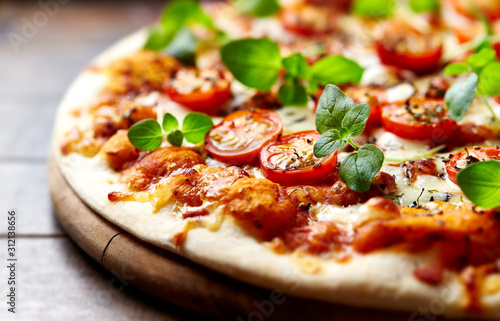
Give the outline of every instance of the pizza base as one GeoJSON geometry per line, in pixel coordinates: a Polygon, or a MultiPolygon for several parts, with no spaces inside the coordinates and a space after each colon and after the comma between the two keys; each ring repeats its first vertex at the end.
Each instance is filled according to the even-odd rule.
{"type": "MultiPolygon", "coordinates": [[[[72,115],[73,110],[89,102],[99,94],[105,84],[106,79],[89,70],[84,70],[71,85],[59,107],[55,124],[53,149],[58,165],[69,184],[86,204],[109,221],[147,242],[176,253],[202,265],[242,281],[265,288],[281,290],[287,295],[355,306],[405,311],[410,314],[422,312],[453,317],[465,317],[464,308],[466,304],[465,288],[456,273],[446,271],[444,281],[438,286],[427,285],[414,277],[413,269],[432,261],[436,254],[431,251],[415,255],[399,252],[380,251],[366,255],[356,256],[344,263],[305,254],[276,254],[265,243],[261,243],[234,224],[231,217],[226,217],[218,230],[212,231],[206,228],[194,228],[190,230],[184,244],[178,248],[174,246],[173,235],[184,228],[185,222],[176,212],[175,204],[169,204],[153,215],[150,203],[128,202],[110,202],[107,198],[108,192],[126,190],[124,185],[116,183],[120,175],[109,168],[106,161],[97,154],[93,159],[74,153],[63,157],[59,148],[66,132],[77,124],[78,118],[72,115]]],[[[92,65],[103,66],[114,60],[132,53],[141,48],[147,36],[147,30],[142,30],[117,43],[94,60],[92,65]]],[[[500,315],[500,293],[482,298],[485,319],[500,315]]],[[[216,212],[206,218],[213,219],[218,217],[216,212]]]]}

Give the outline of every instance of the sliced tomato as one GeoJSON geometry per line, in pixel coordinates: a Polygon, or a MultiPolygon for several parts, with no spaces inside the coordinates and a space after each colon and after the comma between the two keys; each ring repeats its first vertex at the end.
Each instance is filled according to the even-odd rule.
{"type": "Polygon", "coordinates": [[[284,29],[292,33],[304,36],[322,35],[335,29],[336,15],[331,7],[309,5],[305,4],[299,4],[297,5],[284,8],[280,16],[281,23],[284,29]]]}
{"type": "Polygon", "coordinates": [[[403,138],[417,140],[428,141],[433,145],[438,145],[443,143],[452,137],[456,130],[458,125],[450,116],[443,100],[425,99],[412,99],[407,102],[401,103],[390,104],[383,107],[382,118],[383,126],[385,130],[403,138]]]}
{"type": "Polygon", "coordinates": [[[283,128],[283,123],[278,113],[268,110],[263,110],[253,109],[234,112],[225,117],[222,122],[213,128],[207,135],[205,141],[205,147],[207,152],[214,158],[223,162],[236,165],[248,163],[259,157],[259,151],[266,142],[276,140],[282,132],[283,128]]]}
{"type": "Polygon", "coordinates": [[[389,21],[384,27],[375,43],[375,48],[380,59],[383,64],[393,66],[402,69],[410,70],[420,74],[431,72],[437,68],[443,52],[442,42],[440,37],[435,33],[424,34],[404,22],[396,21],[389,21]]]}
{"type": "Polygon", "coordinates": [[[386,98],[387,93],[386,89],[378,87],[368,86],[351,86],[343,89],[345,95],[353,99],[356,105],[362,103],[367,103],[370,107],[370,114],[365,127],[365,133],[369,132],[375,128],[382,126],[382,105],[386,104],[387,96],[386,98]]]}
{"type": "Polygon", "coordinates": [[[164,90],[171,100],[192,110],[209,114],[216,115],[232,96],[230,88],[230,82],[224,78],[222,72],[212,69],[185,68],[180,70],[170,79],[164,85],[164,90]]]}
{"type": "Polygon", "coordinates": [[[493,44],[493,48],[496,52],[496,55],[499,60],[500,58],[500,42],[496,43],[493,44]]]}
{"type": "Polygon", "coordinates": [[[448,0],[453,6],[457,12],[468,17],[473,18],[477,17],[475,10],[480,10],[488,19],[493,20],[500,18],[500,2],[496,0],[448,0]]]}
{"type": "Polygon", "coordinates": [[[261,169],[265,177],[272,181],[286,186],[297,185],[308,185],[317,184],[333,180],[336,177],[337,151],[323,158],[316,158],[313,154],[313,149],[314,143],[319,139],[320,135],[317,131],[305,131],[281,137],[279,140],[267,143],[260,151],[260,163],[261,169]]]}
{"type": "Polygon", "coordinates": [[[452,155],[451,156],[449,161],[445,162],[445,166],[449,179],[453,182],[457,184],[457,180],[456,177],[459,171],[463,169],[469,165],[480,161],[493,160],[500,160],[500,148],[497,146],[487,146],[481,147],[467,148],[463,150],[452,155]]]}

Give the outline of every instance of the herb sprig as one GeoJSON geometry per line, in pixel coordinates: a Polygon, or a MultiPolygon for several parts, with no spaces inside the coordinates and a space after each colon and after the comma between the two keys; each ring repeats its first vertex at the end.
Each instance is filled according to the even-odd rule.
{"type": "Polygon", "coordinates": [[[460,75],[470,73],[469,77],[465,81],[456,83],[445,93],[445,101],[451,116],[454,120],[459,121],[463,118],[476,96],[480,97],[489,109],[496,122],[497,118],[492,108],[488,102],[486,96],[496,96],[500,95],[500,64],[496,59],[496,52],[490,47],[485,47],[478,52],[472,55],[463,63],[456,63],[448,65],[443,72],[447,75],[460,75]]]}
{"type": "Polygon", "coordinates": [[[281,70],[285,69],[285,80],[279,90],[279,98],[282,103],[290,105],[304,105],[307,101],[307,94],[315,92],[320,84],[324,85],[328,83],[340,84],[347,83],[358,83],[361,79],[364,69],[355,62],[342,56],[328,56],[321,59],[311,66],[309,66],[304,56],[298,52],[282,59],[278,45],[266,38],[258,39],[249,38],[230,42],[221,48],[221,56],[224,63],[238,81],[249,87],[268,91],[276,84],[281,70]]]}
{"type": "Polygon", "coordinates": [[[363,193],[369,190],[371,182],[374,177],[381,169],[384,159],[384,155],[382,151],[374,145],[367,144],[361,147],[352,139],[362,133],[366,125],[370,112],[370,108],[368,104],[364,104],[355,105],[352,99],[346,96],[337,86],[331,85],[327,85],[319,101],[315,121],[317,130],[322,134],[318,141],[315,143],[313,151],[315,156],[319,158],[324,157],[344,147],[349,143],[356,151],[349,154],[342,163],[339,170],[340,178],[346,182],[350,189],[363,193]]]}
{"type": "Polygon", "coordinates": [[[500,206],[500,162],[495,160],[491,160],[473,164],[460,171],[457,175],[457,180],[458,184],[466,196],[475,204],[486,209],[494,208],[500,206]]]}
{"type": "Polygon", "coordinates": [[[189,28],[193,25],[200,25],[208,30],[212,31],[220,38],[224,37],[223,33],[215,27],[211,17],[205,13],[197,1],[193,0],[173,0],[165,7],[159,24],[150,29],[148,38],[144,46],[144,49],[156,51],[163,51],[173,56],[182,62],[188,64],[194,64],[194,54],[201,43],[189,28]]]}
{"type": "Polygon", "coordinates": [[[138,122],[131,127],[128,132],[128,137],[131,143],[138,149],[151,151],[160,147],[164,137],[166,136],[168,142],[174,146],[181,146],[184,139],[189,142],[195,144],[199,143],[203,141],[207,132],[213,127],[213,122],[211,118],[205,114],[199,113],[189,113],[184,119],[182,126],[182,130],[179,130],[179,122],[172,114],[166,113],[163,118],[162,125],[156,120],[152,119],[148,119],[138,122]]]}

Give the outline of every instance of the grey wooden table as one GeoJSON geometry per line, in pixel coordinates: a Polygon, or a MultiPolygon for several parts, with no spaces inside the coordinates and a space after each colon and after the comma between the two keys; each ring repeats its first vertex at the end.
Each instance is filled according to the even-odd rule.
{"type": "Polygon", "coordinates": [[[43,3],[57,3],[57,7],[42,8],[37,2],[0,1],[0,243],[0,320],[182,320],[199,318],[169,305],[128,286],[122,287],[117,285],[115,276],[103,269],[75,245],[58,224],[54,216],[46,183],[46,159],[49,148],[54,115],[59,101],[70,82],[93,57],[119,39],[139,28],[152,23],[157,19],[163,4],[148,2],[114,2],[110,4],[55,0],[42,0],[43,3]],[[7,303],[9,271],[7,267],[7,219],[9,210],[16,210],[16,314],[9,313],[7,303]]]}

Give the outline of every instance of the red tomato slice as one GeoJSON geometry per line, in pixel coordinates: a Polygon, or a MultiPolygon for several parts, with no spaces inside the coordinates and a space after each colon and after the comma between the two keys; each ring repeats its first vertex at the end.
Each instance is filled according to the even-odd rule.
{"type": "Polygon", "coordinates": [[[283,123],[279,114],[273,111],[253,109],[234,112],[225,117],[222,122],[213,128],[207,135],[205,141],[205,147],[208,153],[214,158],[223,162],[236,165],[248,163],[258,158],[259,151],[266,142],[277,139],[282,132],[283,128],[283,123]]]}
{"type": "Polygon", "coordinates": [[[487,146],[481,147],[467,148],[463,150],[452,155],[449,161],[445,162],[445,166],[449,179],[457,185],[457,181],[456,177],[459,171],[463,169],[467,166],[474,163],[481,161],[492,160],[500,160],[500,148],[497,146],[487,146]]]}
{"type": "Polygon", "coordinates": [[[292,33],[304,36],[309,36],[325,34],[335,29],[336,15],[331,7],[317,6],[300,4],[290,7],[284,8],[280,16],[281,23],[284,29],[292,33]]]}
{"type": "Polygon", "coordinates": [[[443,100],[425,99],[412,99],[405,103],[401,103],[391,104],[383,107],[382,118],[383,126],[385,130],[403,138],[417,140],[429,141],[437,145],[445,142],[452,137],[458,126],[454,120],[450,118],[448,111],[443,100]]]}
{"type": "Polygon", "coordinates": [[[325,157],[319,159],[313,156],[313,149],[314,143],[318,140],[321,135],[315,131],[305,131],[281,137],[279,140],[267,143],[260,151],[260,163],[261,169],[265,177],[272,181],[286,186],[299,185],[311,185],[333,180],[336,177],[337,151],[325,157]]]}
{"type": "Polygon", "coordinates": [[[457,12],[468,17],[472,18],[476,18],[477,16],[474,10],[476,8],[483,12],[485,16],[491,20],[495,20],[500,18],[500,2],[493,0],[448,0],[453,6],[457,12]]]}
{"type": "Polygon", "coordinates": [[[495,43],[493,44],[493,48],[496,52],[497,59],[500,59],[500,41],[499,43],[495,43]]]}
{"type": "Polygon", "coordinates": [[[230,82],[226,80],[221,72],[213,69],[205,69],[201,70],[194,68],[186,68],[180,70],[170,79],[164,84],[164,90],[171,100],[188,108],[194,111],[210,114],[216,114],[232,96],[230,88],[230,82]]]}
{"type": "Polygon", "coordinates": [[[437,68],[443,52],[441,39],[435,34],[424,34],[403,22],[393,21],[387,23],[379,38],[375,43],[375,48],[382,63],[388,65],[397,67],[397,68],[410,70],[420,74],[431,72],[437,68]]]}

